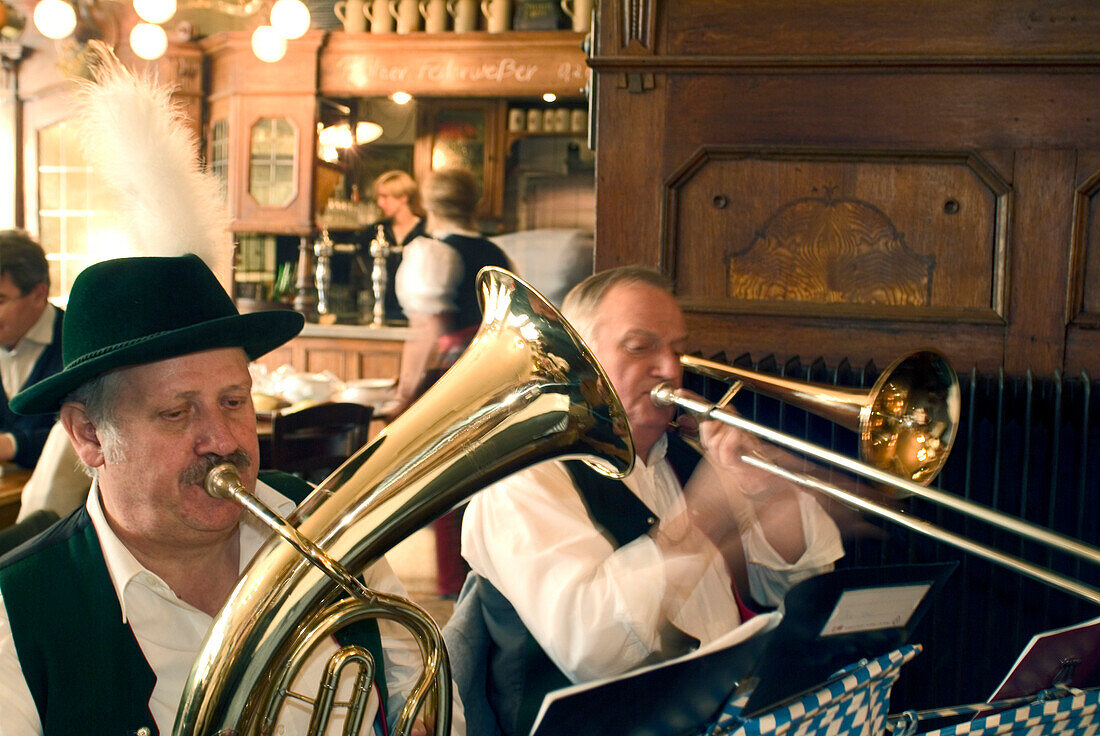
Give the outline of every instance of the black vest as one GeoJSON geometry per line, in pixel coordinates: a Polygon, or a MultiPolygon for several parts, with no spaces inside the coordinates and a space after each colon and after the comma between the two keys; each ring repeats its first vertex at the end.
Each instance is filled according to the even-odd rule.
{"type": "MultiPolygon", "coordinates": [[[[546,693],[572,684],[568,678],[550,659],[528,631],[507,599],[487,580],[471,574],[476,580],[467,582],[463,592],[474,591],[481,608],[482,618],[492,641],[489,653],[487,695],[502,731],[507,736],[523,736],[529,732],[546,693]]],[[[599,474],[583,462],[570,460],[563,463],[572,477],[592,521],[616,549],[646,534],[659,519],[623,482],[599,474]]],[[[693,449],[673,435],[669,435],[668,460],[683,485],[701,458],[693,449]]],[[[686,648],[691,642],[684,640],[678,644],[686,648]]]]}
{"type": "Polygon", "coordinates": [[[455,332],[480,324],[483,319],[478,299],[477,276],[482,267],[491,266],[509,268],[509,261],[505,253],[491,241],[484,238],[453,234],[449,234],[437,239],[455,249],[462,258],[464,267],[462,279],[456,290],[456,305],[458,310],[451,330],[455,332]]]}
{"type": "MultiPolygon", "coordinates": [[[[46,736],[97,734],[136,734],[141,727],[159,733],[148,706],[156,680],[128,624],[122,621],[121,609],[87,510],[84,506],[0,560],[0,587],[24,677],[31,692],[46,736]]],[[[376,621],[369,620],[340,631],[340,639],[365,645],[378,664],[384,661],[376,621]]],[[[263,474],[262,480],[299,503],[308,488],[304,482],[285,474],[263,474]]],[[[386,693],[382,666],[377,667],[383,709],[386,693]]]]}

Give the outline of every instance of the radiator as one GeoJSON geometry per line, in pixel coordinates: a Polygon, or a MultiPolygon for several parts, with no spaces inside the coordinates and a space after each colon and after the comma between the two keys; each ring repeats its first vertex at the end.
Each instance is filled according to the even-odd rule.
{"type": "MultiPolygon", "coordinates": [[[[1100,383],[1085,375],[1048,377],[971,374],[959,376],[963,408],[953,451],[933,487],[1100,547],[1100,383]]],[[[887,521],[865,516],[881,538],[866,533],[845,536],[846,557],[837,566],[859,566],[956,560],[960,564],[911,640],[924,644],[924,653],[907,666],[894,690],[891,711],[937,707],[985,700],[993,693],[1033,634],[1100,616],[1100,607],[887,521]]],[[[899,503],[908,512],[981,543],[1100,588],[1100,568],[914,497],[899,503]]],[[[750,419],[853,457],[858,453],[856,434],[790,405],[744,391],[734,402],[736,409],[750,419]]],[[[796,359],[780,366],[771,357],[755,364],[745,355],[730,361],[720,354],[713,359],[754,370],[831,385],[870,387],[881,371],[872,364],[857,369],[846,362],[831,368],[820,361],[807,365],[796,359]]],[[[715,400],[724,390],[724,383],[687,375],[687,386],[715,400]]]]}

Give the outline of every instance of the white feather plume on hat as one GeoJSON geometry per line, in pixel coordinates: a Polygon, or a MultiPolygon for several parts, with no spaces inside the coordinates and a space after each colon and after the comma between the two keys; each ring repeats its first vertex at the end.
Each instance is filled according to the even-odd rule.
{"type": "Polygon", "coordinates": [[[76,95],[84,156],[118,197],[118,220],[132,241],[133,254],[151,256],[199,255],[219,277],[230,273],[232,252],[228,226],[229,219],[216,179],[200,169],[197,139],[182,109],[172,101],[170,90],[126,69],[107,46],[97,41],[88,43],[95,81],[82,83],[76,95]]]}

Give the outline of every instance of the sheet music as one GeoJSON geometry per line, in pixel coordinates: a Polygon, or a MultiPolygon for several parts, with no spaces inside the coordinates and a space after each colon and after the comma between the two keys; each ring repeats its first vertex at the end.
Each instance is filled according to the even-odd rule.
{"type": "Polygon", "coordinates": [[[930,583],[910,585],[844,590],[822,630],[821,637],[905,626],[930,587],[930,583]]]}
{"type": "Polygon", "coordinates": [[[754,636],[775,629],[783,616],[777,611],[772,613],[758,615],[715,640],[693,651],[676,658],[633,670],[623,674],[566,687],[548,693],[545,697],[532,727],[531,734],[536,733],[548,710],[556,701],[613,683],[638,677],[652,671],[663,669],[675,664],[699,658],[710,653],[733,647],[746,641],[754,636]]]}

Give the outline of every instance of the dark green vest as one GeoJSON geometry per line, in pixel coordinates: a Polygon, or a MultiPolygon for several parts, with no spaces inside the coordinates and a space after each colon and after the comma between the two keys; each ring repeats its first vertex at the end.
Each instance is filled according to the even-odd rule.
{"type": "MultiPolygon", "coordinates": [[[[34,698],[45,736],[137,734],[139,729],[148,728],[151,735],[159,733],[148,706],[156,680],[129,626],[122,621],[121,609],[107,570],[95,531],[84,506],[39,536],[0,559],[0,585],[23,675],[34,698]]],[[[339,640],[363,644],[379,664],[384,661],[376,621],[368,620],[340,632],[339,640]]],[[[273,477],[265,474],[262,479],[298,503],[309,486],[289,476],[273,477]]],[[[384,708],[386,690],[381,665],[378,678],[384,708]]]]}

